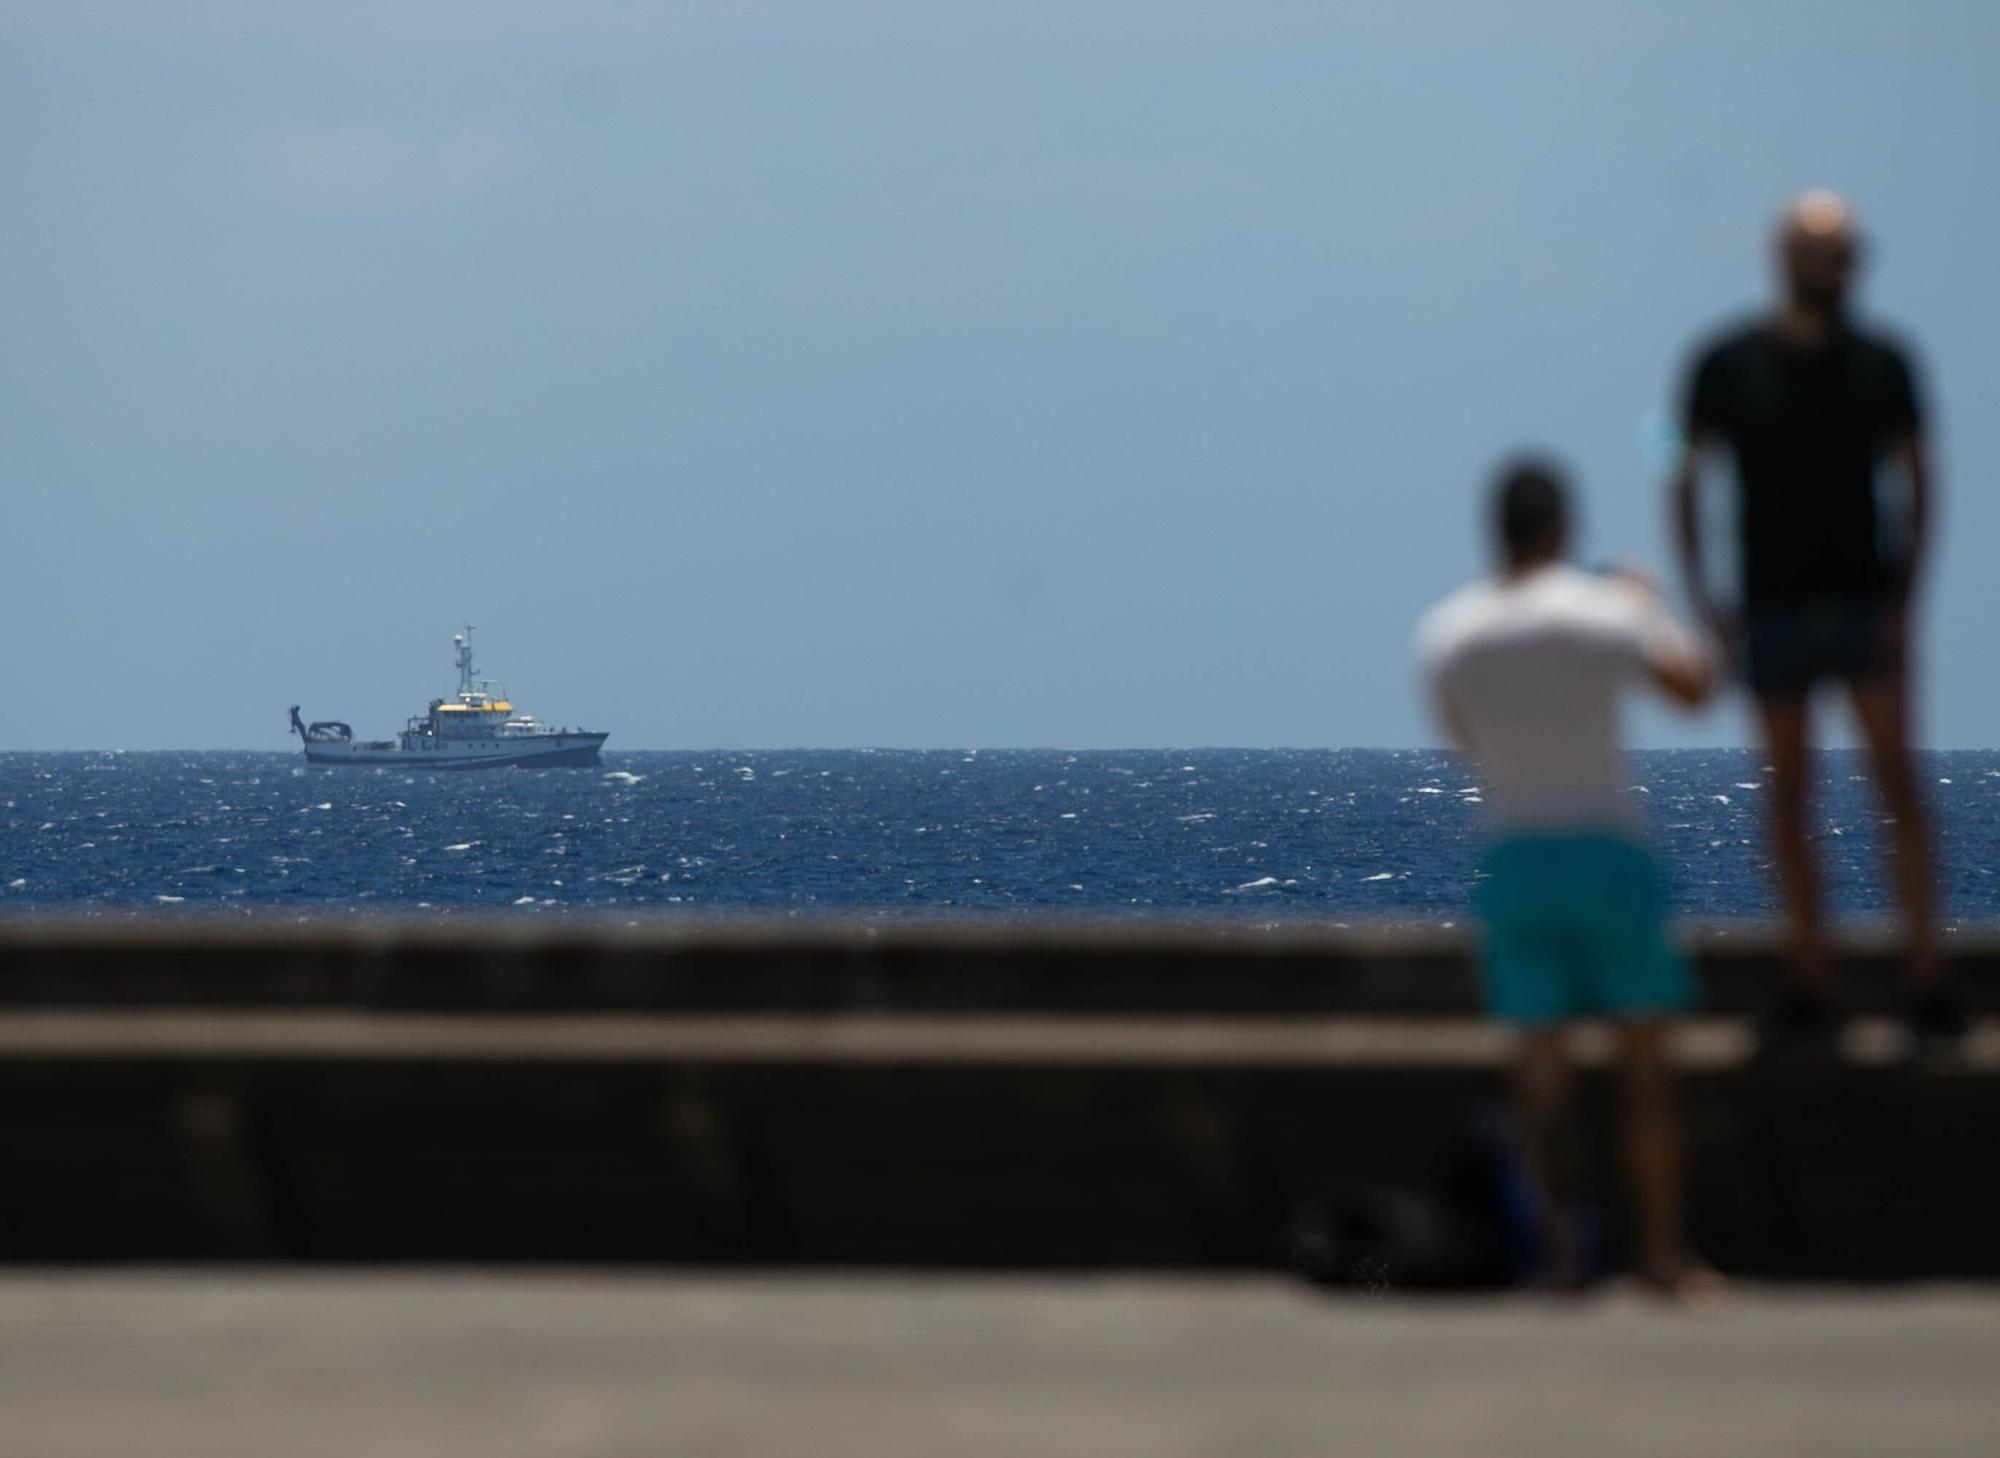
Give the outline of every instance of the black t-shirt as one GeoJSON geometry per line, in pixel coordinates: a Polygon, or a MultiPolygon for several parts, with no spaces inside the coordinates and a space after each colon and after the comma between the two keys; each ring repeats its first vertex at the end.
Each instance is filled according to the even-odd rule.
{"type": "Polygon", "coordinates": [[[1690,434],[1710,433],[1732,448],[1738,476],[1744,598],[1750,607],[1794,604],[1817,599],[1873,599],[1892,591],[1905,572],[1901,552],[1884,548],[1876,470],[1886,452],[1920,428],[1921,415],[1911,369],[1902,351],[1884,339],[1846,327],[1818,348],[1784,342],[1766,323],[1730,333],[1701,352],[1693,372],[1684,417],[1690,434]]]}

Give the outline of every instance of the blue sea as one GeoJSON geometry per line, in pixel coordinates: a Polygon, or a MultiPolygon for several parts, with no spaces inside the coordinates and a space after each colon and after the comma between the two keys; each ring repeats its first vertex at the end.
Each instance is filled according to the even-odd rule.
{"type": "MultiPolygon", "coordinates": [[[[311,769],[287,753],[0,754],[0,914],[325,916],[367,913],[662,916],[694,913],[1216,916],[1254,920],[1449,922],[1464,917],[1482,810],[1475,777],[1447,755],[1426,751],[1214,750],[788,751],[608,753],[601,768],[432,776],[400,771],[311,769]]],[[[1754,751],[1654,751],[1632,758],[1632,793],[1655,829],[1682,913],[1702,918],[1767,917],[1776,905],[1760,827],[1766,776],[1754,751]]],[[[1955,921],[2000,919],[2000,750],[1925,754],[1921,766],[1939,819],[1945,903],[1955,921]]],[[[1832,904],[1844,917],[1875,918],[1891,910],[1879,870],[1877,816],[1858,754],[1825,754],[1817,818],[1832,904]]]]}

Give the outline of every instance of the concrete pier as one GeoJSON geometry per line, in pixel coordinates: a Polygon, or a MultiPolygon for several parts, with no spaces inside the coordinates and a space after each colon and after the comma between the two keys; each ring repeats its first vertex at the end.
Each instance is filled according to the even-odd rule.
{"type": "Polygon", "coordinates": [[[1879,1292],[1745,1289],[1723,1308],[1689,1314],[1623,1292],[1584,1302],[1519,1297],[1413,1301],[1327,1297],[1274,1277],[783,1275],[719,1277],[644,1272],[18,1272],[0,1277],[0,1399],[8,1458],[151,1454],[244,1458],[422,1454],[429,1458],[651,1458],[663,1454],[884,1458],[1017,1458],[1023,1454],[1088,1454],[1095,1458],[1315,1458],[1350,1452],[1376,1458],[1645,1458],[1794,1453],[1824,1458],[1984,1458],[2000,1425],[2000,1297],[1975,1287],[1879,1292]]]}
{"type": "MultiPolygon", "coordinates": [[[[705,1263],[1258,1268],[1279,1263],[1297,1211],[1377,1191],[1435,1191],[1469,1113],[1495,1096],[1507,1039],[1478,1016],[1470,943],[1454,934],[1230,925],[841,923],[190,925],[0,923],[0,1259],[606,1260],[705,1263]]],[[[1694,938],[1711,997],[1682,1043],[1696,1146],[1694,1220],[1705,1249],[1731,1269],[1789,1276],[2000,1276],[2000,1027],[1989,1021],[1950,1065],[1910,1063],[1892,1023],[1864,1016],[1840,1056],[1806,1063],[1760,1061],[1747,1019],[1778,975],[1772,940],[1728,928],[1694,938]]],[[[1956,940],[1954,974],[1984,1017],[2000,1010],[2000,939],[1956,940]]],[[[1863,942],[1848,949],[1856,1005],[1879,1015],[1893,995],[1887,948],[1863,942]]],[[[1594,1187],[1612,1192],[1607,1099],[1598,1099],[1585,1162],[1594,1187]]],[[[1585,1062],[1601,1059],[1605,1040],[1584,1035],[1585,1062]]]]}

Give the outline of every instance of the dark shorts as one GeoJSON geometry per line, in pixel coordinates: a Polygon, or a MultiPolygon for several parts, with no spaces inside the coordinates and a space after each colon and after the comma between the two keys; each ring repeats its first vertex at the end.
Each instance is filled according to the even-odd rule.
{"type": "Polygon", "coordinates": [[[1779,607],[1750,608],[1744,620],[1742,669],[1748,685],[1759,698],[1797,698],[1826,681],[1856,683],[1879,677],[1896,667],[1892,610],[1886,602],[1868,599],[1833,599],[1779,607]]]}

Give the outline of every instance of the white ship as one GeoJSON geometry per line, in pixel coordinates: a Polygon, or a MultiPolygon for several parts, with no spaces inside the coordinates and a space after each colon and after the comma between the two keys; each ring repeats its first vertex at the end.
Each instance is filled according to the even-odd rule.
{"type": "Polygon", "coordinates": [[[356,741],[348,724],[335,721],[305,723],[296,704],[290,710],[290,728],[302,738],[307,764],[457,770],[510,766],[539,767],[596,765],[608,733],[546,727],[529,714],[517,713],[501,688],[475,674],[470,624],[453,637],[460,683],[454,700],[434,699],[425,715],[413,716],[395,740],[356,741]]]}

